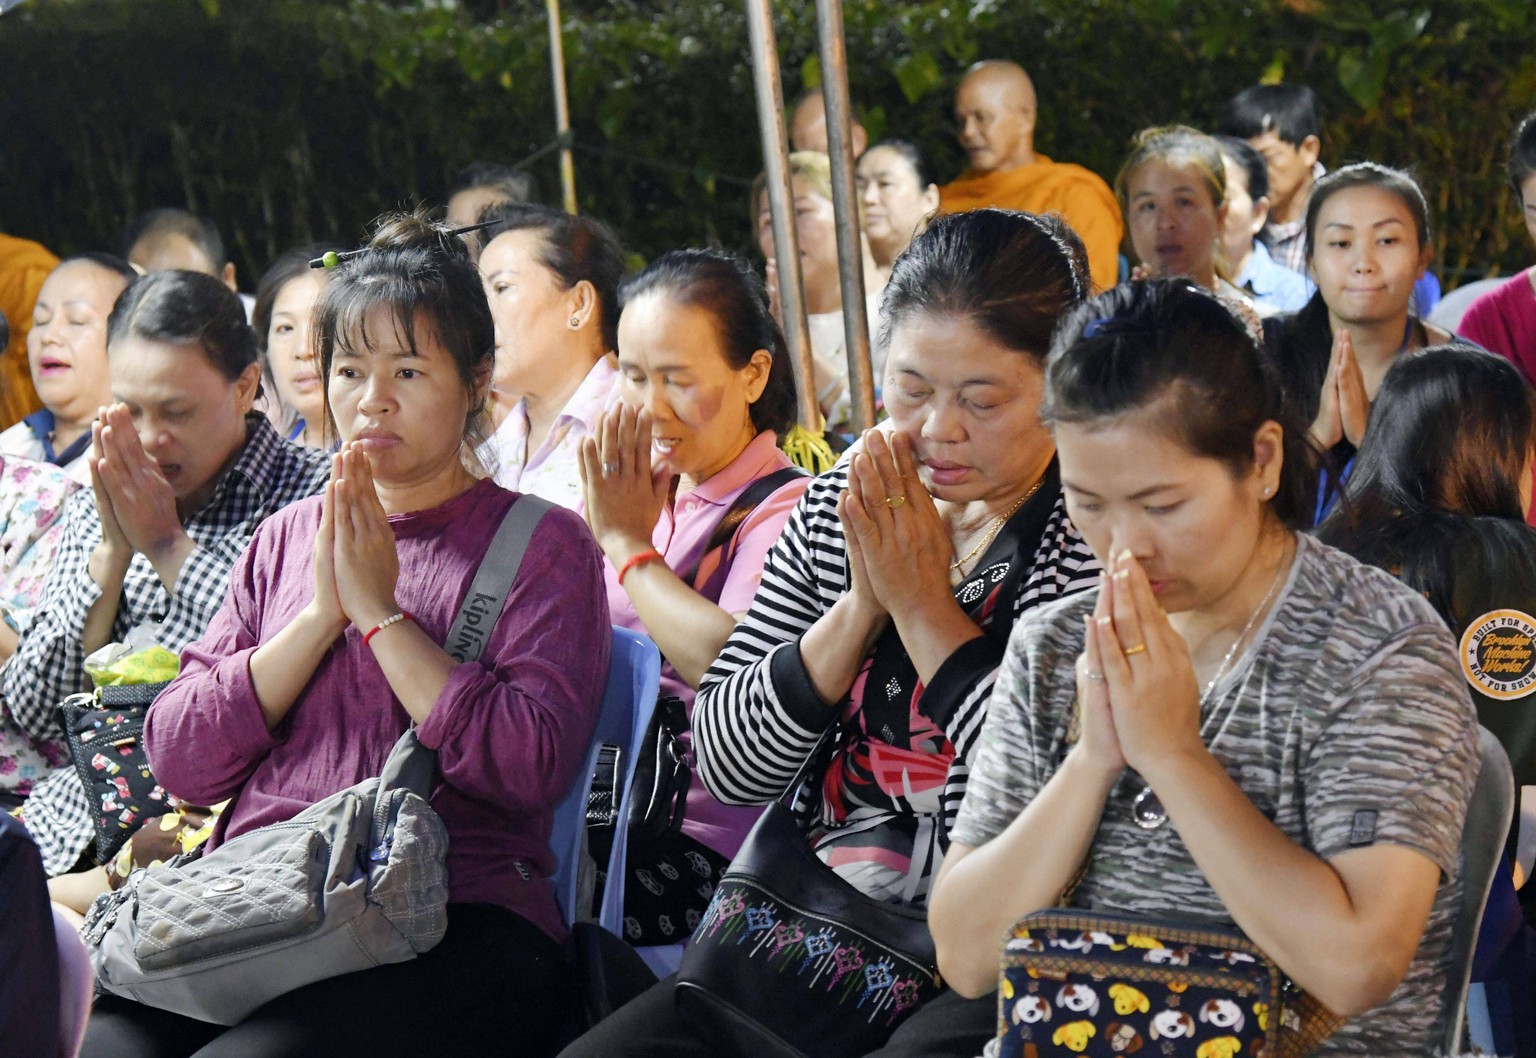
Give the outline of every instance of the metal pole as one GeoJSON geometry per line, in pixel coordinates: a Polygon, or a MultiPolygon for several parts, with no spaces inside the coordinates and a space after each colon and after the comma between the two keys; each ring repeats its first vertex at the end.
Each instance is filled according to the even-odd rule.
{"type": "Polygon", "coordinates": [[[875,425],[874,385],[864,283],[862,241],[858,210],[851,125],[852,109],[849,95],[842,0],[816,0],[817,19],[832,185],[850,399],[854,427],[860,432],[875,425]]]}
{"type": "Polygon", "coordinates": [[[788,148],[777,47],[772,21],[772,0],[747,0],[746,4],[759,128],[761,132],[781,309],[785,331],[797,383],[800,423],[808,430],[820,434],[822,425],[804,298],[788,165],[788,148]]]}
{"type": "Polygon", "coordinates": [[[573,156],[570,146],[570,123],[563,50],[562,24],[560,15],[559,0],[546,0],[549,29],[551,61],[557,132],[562,142],[560,153],[560,169],[564,208],[570,215],[578,212],[575,184],[573,156]]]}

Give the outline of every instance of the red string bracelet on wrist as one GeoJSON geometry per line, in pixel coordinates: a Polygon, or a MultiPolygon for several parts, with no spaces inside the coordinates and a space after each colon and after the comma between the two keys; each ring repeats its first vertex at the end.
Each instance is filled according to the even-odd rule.
{"type": "Polygon", "coordinates": [[[664,562],[664,557],[657,551],[653,549],[640,552],[628,559],[618,571],[618,582],[622,586],[626,575],[637,566],[652,562],[664,562]]]}
{"type": "Polygon", "coordinates": [[[415,621],[414,616],[408,612],[400,611],[386,618],[363,635],[363,645],[368,645],[372,637],[384,629],[403,621],[408,620],[415,621]]]}

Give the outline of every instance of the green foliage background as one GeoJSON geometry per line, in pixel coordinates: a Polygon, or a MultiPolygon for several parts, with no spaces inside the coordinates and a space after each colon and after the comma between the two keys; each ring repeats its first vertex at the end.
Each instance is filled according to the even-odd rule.
{"type": "MultiPolygon", "coordinates": [[[[553,125],[544,5],[536,0],[32,0],[0,18],[0,229],[39,239],[60,253],[114,246],[124,219],[151,206],[184,203],[219,220],[245,281],[284,247],[318,239],[351,245],[379,213],[421,201],[436,204],[450,175],[472,159],[520,160],[550,141],[553,125]]],[[[1447,278],[1517,268],[1532,256],[1504,187],[1502,168],[1508,129],[1536,100],[1536,3],[1520,0],[1214,0],[845,0],[851,84],[874,135],[901,134],[922,144],[943,177],[961,167],[949,117],[952,85],[970,61],[1010,57],[1030,68],[1040,93],[1039,149],[1112,176],[1130,135],[1145,125],[1177,120],[1208,127],[1225,98],[1256,79],[1305,81],[1318,91],[1326,108],[1325,163],[1370,158],[1415,169],[1438,211],[1437,266],[1447,278]]],[[[564,30],[581,208],[612,221],[642,257],[682,244],[750,245],[745,185],[761,166],[742,3],[717,0],[564,0],[564,30]]],[[[778,31],[788,94],[818,81],[813,0],[779,1],[778,31]]],[[[531,162],[551,201],[559,193],[554,157],[531,162]]]]}

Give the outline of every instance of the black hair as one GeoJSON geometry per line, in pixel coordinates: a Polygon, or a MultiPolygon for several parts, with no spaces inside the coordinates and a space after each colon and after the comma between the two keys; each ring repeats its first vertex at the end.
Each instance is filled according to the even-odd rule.
{"type": "Polygon", "coordinates": [[[1525,204],[1523,186],[1532,175],[1536,175],[1536,111],[1524,117],[1516,127],[1511,137],[1507,167],[1507,176],[1517,201],[1523,208],[1525,204]]]}
{"type": "Polygon", "coordinates": [[[159,208],[142,214],[127,225],[122,233],[121,248],[123,258],[131,258],[133,247],[146,238],[158,239],[170,235],[179,235],[191,241],[210,262],[214,270],[222,270],[229,261],[224,243],[215,225],[208,219],[184,209],[172,208],[159,208]]]}
{"type": "Polygon", "coordinates": [[[567,291],[583,281],[591,282],[596,294],[604,349],[611,351],[617,347],[618,290],[625,269],[623,248],[614,232],[602,221],[537,204],[509,203],[490,207],[482,215],[482,220],[495,222],[480,233],[482,247],[488,247],[497,236],[510,232],[528,230],[540,234],[540,262],[555,275],[567,291]]]}
{"type": "Polygon", "coordinates": [[[666,252],[624,284],[620,298],[621,310],[645,295],[664,296],[676,304],[694,306],[710,314],[731,367],[738,370],[747,367],[757,349],[767,351],[772,359],[766,387],[750,408],[751,421],[758,432],[771,429],[783,434],[797,419],[797,396],[792,366],[782,331],[770,312],[766,288],[745,260],[716,250],[686,249],[666,252]]]}
{"type": "Polygon", "coordinates": [[[1042,364],[1050,347],[1051,336],[1062,314],[1086,298],[1090,282],[1085,251],[1078,236],[1060,217],[989,208],[940,216],[897,257],[881,300],[880,345],[887,346],[894,328],[913,315],[963,317],[1007,348],[1026,353],[1042,364]]]}
{"type": "Polygon", "coordinates": [[[1511,362],[1471,345],[1441,345],[1408,352],[1397,358],[1385,375],[1371,409],[1366,434],[1344,491],[1353,510],[1334,510],[1319,531],[1359,527],[1403,513],[1439,510],[1524,521],[1521,492],[1532,443],[1536,438],[1536,411],[1531,388],[1511,362]]]}
{"type": "Polygon", "coordinates": [[[11,332],[9,322],[3,311],[0,311],[0,350],[3,350],[9,343],[11,332]]]}
{"type": "Polygon", "coordinates": [[[1268,168],[1262,156],[1244,139],[1227,135],[1215,136],[1223,154],[1235,164],[1244,174],[1246,190],[1250,198],[1256,202],[1268,196],[1269,190],[1268,168]]]}
{"type": "Polygon", "coordinates": [[[445,198],[449,199],[462,192],[482,188],[493,189],[509,203],[535,203],[539,197],[538,183],[533,174],[517,167],[486,161],[475,161],[459,172],[448,186],[445,198]]]}
{"type": "Polygon", "coordinates": [[[1272,130],[1281,141],[1298,148],[1309,137],[1321,137],[1321,125],[1316,95],[1309,86],[1292,84],[1260,84],[1244,89],[1226,103],[1218,119],[1218,132],[1248,141],[1272,130]]]}
{"type": "MultiPolygon", "coordinates": [[[[289,282],[303,275],[312,273],[310,262],[332,248],[324,244],[312,244],[287,250],[277,257],[262,276],[257,286],[251,320],[256,336],[259,349],[263,355],[267,350],[271,320],[277,297],[289,282]]],[[[326,275],[325,270],[314,274],[326,275]]]]}
{"type": "Polygon", "coordinates": [[[1401,356],[1386,373],[1371,411],[1365,437],[1340,503],[1318,528],[1317,537],[1367,563],[1391,570],[1426,596],[1456,632],[1475,613],[1459,613],[1455,589],[1459,571],[1492,570],[1519,580],[1518,570],[1531,568],[1536,551],[1531,530],[1524,525],[1521,489],[1536,428],[1536,396],[1513,364],[1493,354],[1465,345],[1443,345],[1414,351],[1401,356]]]}
{"type": "Polygon", "coordinates": [[[1429,245],[1432,237],[1429,209],[1423,191],[1413,177],[1406,172],[1373,162],[1358,162],[1328,173],[1315,183],[1305,213],[1305,256],[1310,262],[1316,248],[1316,226],[1322,209],[1330,197],[1340,192],[1361,187],[1379,188],[1398,197],[1408,209],[1414,220],[1418,246],[1421,250],[1429,245]]]}
{"type": "Polygon", "coordinates": [[[1100,424],[1164,404],[1159,416],[1190,452],[1225,463],[1236,477],[1252,469],[1254,436],[1265,422],[1279,422],[1283,432],[1282,470],[1272,509],[1284,524],[1294,528],[1310,524],[1316,500],[1313,453],[1303,424],[1288,410],[1279,378],[1242,321],[1212,294],[1181,277],[1123,284],[1094,298],[1061,322],[1047,364],[1042,419],[1048,424],[1100,424]]]}
{"type": "MultiPolygon", "coordinates": [[[[419,319],[430,327],[439,344],[451,356],[470,403],[462,435],[472,451],[488,434],[485,412],[488,387],[483,385],[493,363],[495,338],[493,322],[481,280],[461,240],[418,215],[399,215],[383,220],[368,244],[369,251],[342,261],[333,271],[317,304],[313,324],[314,343],[319,355],[321,378],[329,379],[336,351],[372,347],[366,319],[377,308],[387,309],[412,352],[416,351],[415,323],[419,319]]],[[[336,425],[327,400],[328,427],[336,425]]]]}
{"type": "Polygon", "coordinates": [[[899,138],[885,138],[866,147],[865,155],[878,148],[887,148],[897,153],[909,164],[915,175],[919,192],[926,190],[934,182],[930,168],[920,149],[911,141],[899,138]]]}
{"type": "Polygon", "coordinates": [[[1326,377],[1334,336],[1329,310],[1321,292],[1317,289],[1299,311],[1264,320],[1264,332],[1269,351],[1287,389],[1287,398],[1297,416],[1309,423],[1315,420],[1320,407],[1321,388],[1326,377]]]}
{"type": "MultiPolygon", "coordinates": [[[[1317,414],[1334,336],[1328,306],[1319,288],[1299,311],[1264,322],[1269,349],[1286,383],[1295,413],[1310,423],[1317,414]]],[[[1413,217],[1421,250],[1430,238],[1428,210],[1422,191],[1408,174],[1373,163],[1357,163],[1329,173],[1316,182],[1305,215],[1306,256],[1310,261],[1315,245],[1315,231],[1323,204],[1337,192],[1362,186],[1381,187],[1402,199],[1413,217]]]]}
{"type": "Polygon", "coordinates": [[[200,345],[212,366],[229,382],[234,382],[258,359],[254,332],[247,322],[243,303],[220,280],[204,273],[181,270],[169,270],[138,277],[119,297],[108,319],[108,349],[129,334],[150,341],[178,344],[195,342],[200,345]]]}
{"type": "Polygon", "coordinates": [[[115,255],[96,251],[89,251],[63,259],[56,268],[78,262],[85,262],[123,278],[128,284],[137,280],[140,274],[124,259],[115,255]]]}

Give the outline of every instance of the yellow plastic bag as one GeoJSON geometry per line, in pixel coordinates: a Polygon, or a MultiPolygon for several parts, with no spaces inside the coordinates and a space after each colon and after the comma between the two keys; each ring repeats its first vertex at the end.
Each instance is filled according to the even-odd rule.
{"type": "Polygon", "coordinates": [[[111,644],[93,653],[85,659],[84,667],[96,686],[152,684],[172,680],[179,672],[179,656],[157,645],[133,652],[122,644],[111,644]]]}

